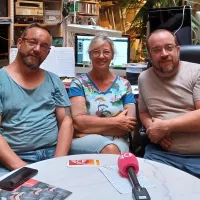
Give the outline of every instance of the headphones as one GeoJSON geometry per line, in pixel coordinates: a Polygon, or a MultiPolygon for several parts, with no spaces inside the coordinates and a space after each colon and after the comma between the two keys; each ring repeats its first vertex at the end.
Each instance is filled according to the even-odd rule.
{"type": "Polygon", "coordinates": [[[69,15],[70,2],[67,1],[69,0],[64,0],[63,3],[62,9],[62,13],[63,17],[65,17],[69,15]]]}

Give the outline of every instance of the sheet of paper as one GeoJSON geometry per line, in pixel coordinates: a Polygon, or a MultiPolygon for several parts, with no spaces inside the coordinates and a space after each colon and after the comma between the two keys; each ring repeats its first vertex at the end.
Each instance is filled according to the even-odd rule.
{"type": "Polygon", "coordinates": [[[75,77],[75,63],[74,48],[72,47],[56,47],[55,55],[56,61],[56,65],[58,70],[57,75],[60,77],[75,77]]]}
{"type": "Polygon", "coordinates": [[[54,73],[58,75],[57,72],[58,69],[56,68],[55,55],[55,48],[56,47],[52,46],[50,52],[46,58],[43,62],[40,67],[41,68],[54,73]]]}
{"type": "MultiPolygon", "coordinates": [[[[42,64],[41,63],[41,68],[54,73],[58,75],[60,77],[68,77],[72,78],[75,77],[75,63],[74,48],[72,47],[56,47],[52,46],[49,54],[42,64]]],[[[17,48],[10,48],[10,58],[9,63],[13,62],[17,54],[18,50],[17,48]]]]}
{"type": "MultiPolygon", "coordinates": [[[[130,182],[128,178],[123,177],[120,173],[117,165],[110,165],[108,166],[103,166],[99,167],[100,170],[112,185],[117,189],[119,193],[123,194],[127,193],[131,193],[132,191],[132,187],[130,182]]],[[[152,188],[157,187],[147,179],[143,174],[139,172],[137,175],[138,180],[141,186],[147,188],[145,189],[149,189],[152,188]]]]}
{"type": "Polygon", "coordinates": [[[17,54],[18,50],[18,48],[17,47],[13,47],[11,48],[10,49],[9,60],[9,64],[13,62],[17,54]]]}

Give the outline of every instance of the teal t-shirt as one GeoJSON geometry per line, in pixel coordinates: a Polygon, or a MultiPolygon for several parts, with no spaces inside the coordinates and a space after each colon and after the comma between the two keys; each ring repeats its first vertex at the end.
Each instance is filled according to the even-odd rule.
{"type": "Polygon", "coordinates": [[[64,107],[70,106],[70,102],[67,93],[63,84],[60,80],[58,76],[50,72],[45,71],[44,80],[41,85],[33,89],[26,89],[17,84],[9,75],[4,67],[0,71],[0,114],[2,117],[2,121],[0,127],[0,132],[1,133],[14,152],[25,152],[52,146],[56,144],[58,135],[58,129],[55,111],[57,106],[64,107]]]}

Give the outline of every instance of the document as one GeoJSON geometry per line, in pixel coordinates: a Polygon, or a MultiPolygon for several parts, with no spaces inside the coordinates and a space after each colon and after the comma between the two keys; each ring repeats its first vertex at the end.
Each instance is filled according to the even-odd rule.
{"type": "MultiPolygon", "coordinates": [[[[41,68],[54,73],[58,75],[60,77],[67,77],[71,78],[75,77],[75,63],[74,48],[72,47],[56,47],[52,46],[49,54],[42,64],[41,63],[41,68]]],[[[15,46],[14,48],[10,48],[10,56],[9,63],[13,62],[17,54],[18,50],[15,46]]]]}
{"type": "Polygon", "coordinates": [[[10,48],[9,59],[9,64],[13,62],[16,57],[18,50],[18,48],[16,47],[12,47],[10,48]]]}
{"type": "MultiPolygon", "coordinates": [[[[131,193],[132,191],[132,187],[130,182],[128,178],[123,177],[119,172],[118,166],[116,165],[108,165],[110,166],[105,166],[99,167],[99,169],[113,186],[114,186],[117,191],[122,194],[131,193]]],[[[147,188],[145,189],[149,189],[152,188],[157,187],[147,179],[143,174],[139,172],[137,175],[138,180],[141,186],[147,188]]]]}

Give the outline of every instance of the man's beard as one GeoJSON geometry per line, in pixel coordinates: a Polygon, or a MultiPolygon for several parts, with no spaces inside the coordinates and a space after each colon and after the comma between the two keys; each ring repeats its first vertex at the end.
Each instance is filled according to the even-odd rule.
{"type": "Polygon", "coordinates": [[[179,60],[174,61],[176,62],[170,63],[172,64],[166,67],[164,66],[161,66],[160,62],[159,65],[158,63],[159,67],[157,67],[157,71],[159,71],[164,74],[171,73],[174,71],[176,71],[179,65],[179,60]]]}
{"type": "Polygon", "coordinates": [[[32,61],[30,61],[32,60],[28,57],[32,55],[28,54],[27,55],[21,52],[19,52],[19,55],[21,59],[25,66],[26,66],[31,69],[35,70],[39,68],[42,62],[43,62],[39,56],[38,54],[38,59],[37,60],[38,62],[37,63],[32,61]]]}
{"type": "Polygon", "coordinates": [[[155,67],[157,66],[154,66],[154,70],[156,74],[160,77],[164,77],[167,78],[175,76],[177,74],[179,67],[179,60],[176,60],[171,66],[167,66],[169,67],[164,69],[163,67],[159,66],[155,67]]]}

